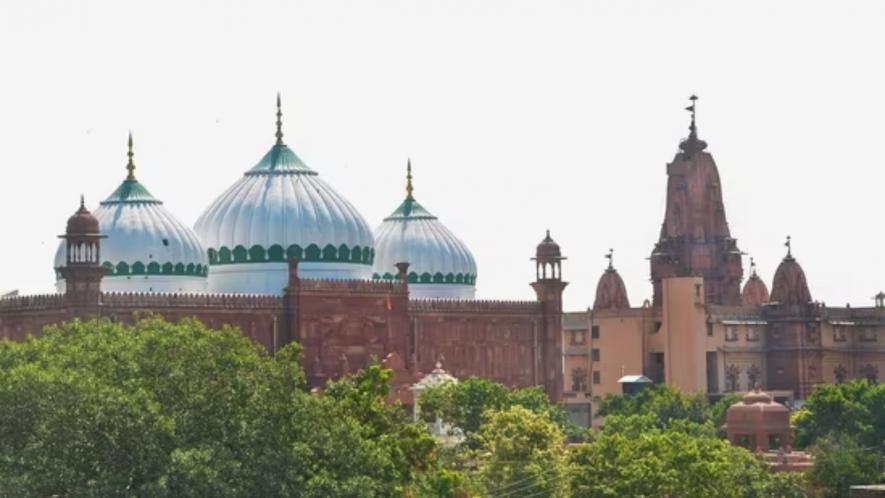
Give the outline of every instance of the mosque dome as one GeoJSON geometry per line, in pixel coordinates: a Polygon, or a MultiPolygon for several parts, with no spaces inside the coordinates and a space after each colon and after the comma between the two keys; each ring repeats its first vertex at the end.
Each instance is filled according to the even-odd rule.
{"type": "Polygon", "coordinates": [[[551,237],[548,229],[545,237],[536,249],[536,258],[539,260],[553,260],[561,258],[561,248],[551,237]]]}
{"type": "MultiPolygon", "coordinates": [[[[773,281],[771,294],[770,298],[771,302],[787,305],[804,305],[810,303],[812,300],[804,271],[788,249],[788,253],[777,268],[773,281]]],[[[786,245],[790,246],[789,239],[786,245]]]]}
{"type": "Polygon", "coordinates": [[[610,264],[598,281],[593,309],[595,311],[607,309],[622,309],[630,307],[624,282],[619,274],[615,269],[612,261],[613,251],[610,250],[607,256],[610,264]]]}
{"type": "MultiPolygon", "coordinates": [[[[205,249],[192,229],[178,220],[135,178],[131,136],[130,136],[127,168],[129,172],[126,178],[114,192],[94,211],[93,216],[97,223],[80,216],[80,210],[68,222],[68,232],[76,225],[91,230],[100,228],[101,234],[106,237],[101,243],[102,265],[106,271],[101,283],[102,292],[205,292],[208,267],[205,249]]],[[[56,268],[65,264],[64,244],[60,244],[55,257],[56,268]]],[[[59,275],[56,284],[58,292],[64,292],[65,281],[59,275]]]]}
{"type": "Polygon", "coordinates": [[[397,275],[395,264],[401,262],[409,262],[409,289],[411,296],[421,298],[472,299],[475,295],[475,283],[477,272],[475,260],[466,245],[459,239],[441,222],[414,199],[410,162],[407,177],[407,196],[401,205],[377,228],[375,241],[376,255],[373,270],[375,279],[393,280],[397,275]]]}
{"type": "Polygon", "coordinates": [[[67,221],[66,230],[66,235],[91,235],[100,233],[100,226],[99,221],[85,206],[85,200],[81,195],[81,204],[79,208],[67,221]]]}
{"type": "Polygon", "coordinates": [[[195,229],[207,247],[210,267],[209,288],[214,292],[281,294],[287,283],[287,259],[301,260],[298,271],[301,278],[370,279],[374,254],[372,234],[366,222],[355,208],[305,164],[282,140],[280,102],[277,98],[277,142],[254,167],[215,200],[198,219],[195,229]]]}
{"type": "Polygon", "coordinates": [[[746,306],[759,306],[769,302],[769,292],[767,287],[763,280],[757,274],[755,263],[751,257],[751,273],[749,278],[743,288],[741,298],[742,304],[746,306]]]}

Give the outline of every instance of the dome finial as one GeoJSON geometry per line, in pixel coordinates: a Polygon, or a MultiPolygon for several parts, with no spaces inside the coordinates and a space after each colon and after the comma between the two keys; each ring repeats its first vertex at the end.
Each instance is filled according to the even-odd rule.
{"type": "Polygon", "coordinates": [[[755,260],[751,255],[750,260],[750,264],[751,278],[753,277],[757,277],[757,270],[755,260]]]}
{"type": "Polygon", "coordinates": [[[413,194],[412,171],[410,157],[407,161],[407,183],[406,188],[407,196],[407,200],[413,201],[414,199],[413,194]]]}
{"type": "Polygon", "coordinates": [[[791,248],[792,243],[791,242],[791,236],[787,234],[785,245],[787,247],[788,251],[785,259],[792,259],[791,248]]]}
{"type": "Polygon", "coordinates": [[[281,117],[282,119],[281,103],[281,97],[278,91],[276,103],[277,109],[276,117],[277,115],[276,128],[276,145],[283,145],[283,139],[282,124],[281,117]]]}
{"type": "Polygon", "coordinates": [[[687,138],[680,144],[680,148],[684,151],[686,156],[689,157],[696,152],[703,151],[707,145],[704,141],[699,139],[697,134],[696,117],[696,102],[699,98],[694,94],[689,97],[691,104],[684,109],[691,113],[691,120],[689,128],[690,132],[689,137],[687,138]]]}
{"type": "Polygon", "coordinates": [[[80,196],[80,209],[85,209],[85,197],[82,193],[80,196]]]}
{"type": "Polygon", "coordinates": [[[128,138],[128,150],[127,154],[128,158],[128,162],[126,167],[128,174],[126,180],[134,181],[135,179],[134,173],[135,167],[133,159],[134,154],[133,149],[133,143],[132,134],[130,130],[128,138]]]}
{"type": "Polygon", "coordinates": [[[613,248],[610,248],[608,253],[604,256],[609,260],[608,266],[608,270],[614,270],[613,265],[613,248]]]}

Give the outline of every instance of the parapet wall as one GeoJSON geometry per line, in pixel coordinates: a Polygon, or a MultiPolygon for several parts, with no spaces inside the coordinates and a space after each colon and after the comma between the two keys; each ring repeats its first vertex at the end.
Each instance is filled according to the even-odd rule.
{"type": "Polygon", "coordinates": [[[211,310],[216,309],[253,309],[276,310],[282,309],[282,298],[278,296],[250,294],[198,294],[158,293],[102,293],[100,305],[108,307],[133,307],[148,308],[152,307],[167,308],[190,308],[211,310]]]}
{"type": "Polygon", "coordinates": [[[59,308],[64,305],[64,296],[61,294],[44,294],[42,295],[28,295],[11,297],[0,299],[0,310],[5,311],[23,311],[59,308]]]}
{"type": "Polygon", "coordinates": [[[483,314],[487,315],[492,314],[536,314],[541,312],[541,304],[536,301],[509,301],[487,300],[458,300],[436,299],[409,299],[409,313],[430,313],[483,314]]]}

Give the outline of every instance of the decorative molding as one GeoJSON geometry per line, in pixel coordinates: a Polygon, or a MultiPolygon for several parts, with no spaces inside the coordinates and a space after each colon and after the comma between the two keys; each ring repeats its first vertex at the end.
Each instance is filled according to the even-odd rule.
{"type": "Polygon", "coordinates": [[[336,247],[329,243],[322,248],[316,244],[310,244],[303,248],[297,244],[293,244],[284,249],[279,243],[266,248],[260,245],[253,245],[250,249],[238,244],[232,249],[224,245],[218,249],[210,248],[207,252],[210,267],[231,264],[278,262],[285,262],[290,259],[297,259],[304,262],[337,262],[373,265],[375,253],[374,248],[357,246],[350,247],[345,244],[336,247]]]}
{"type": "MultiPolygon", "coordinates": [[[[411,284],[443,284],[466,285],[475,285],[476,278],[476,274],[456,273],[452,273],[444,274],[440,272],[433,274],[426,272],[419,274],[411,271],[408,275],[408,282],[411,284]]],[[[389,273],[379,274],[374,272],[373,279],[389,281],[398,280],[400,276],[389,273]]]]}

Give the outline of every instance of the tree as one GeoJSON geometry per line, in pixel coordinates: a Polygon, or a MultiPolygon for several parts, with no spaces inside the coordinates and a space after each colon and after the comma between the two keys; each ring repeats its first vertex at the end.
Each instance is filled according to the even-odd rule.
{"type": "Polygon", "coordinates": [[[401,497],[421,471],[432,464],[434,447],[425,430],[410,423],[398,408],[382,404],[388,372],[373,367],[349,380],[330,386],[327,397],[306,394],[298,344],[292,344],[278,351],[275,358],[230,327],[213,331],[194,319],[173,324],[153,317],[128,325],[103,320],[84,322],[76,321],[45,329],[43,336],[20,343],[0,342],[0,496],[44,497],[53,495],[79,497],[401,497]]]}
{"type": "Polygon", "coordinates": [[[815,465],[811,474],[811,478],[815,486],[819,488],[823,497],[830,498],[836,498],[847,496],[851,485],[877,483],[882,476],[881,456],[874,451],[864,448],[848,436],[843,435],[837,438],[826,437],[819,440],[815,448],[815,465]]]}
{"type": "Polygon", "coordinates": [[[801,408],[793,415],[792,422],[796,427],[795,444],[799,447],[811,446],[819,439],[829,436],[839,437],[844,435],[856,440],[864,446],[875,446],[881,448],[885,441],[885,394],[885,385],[870,384],[866,379],[859,380],[843,384],[825,384],[817,386],[801,408]]]}
{"type": "Polygon", "coordinates": [[[598,416],[620,415],[625,416],[643,414],[653,414],[656,420],[655,426],[665,427],[674,419],[686,420],[697,423],[702,423],[711,419],[710,408],[705,395],[701,393],[683,393],[674,387],[665,385],[656,385],[630,395],[624,395],[610,394],[599,400],[598,416]]]}
{"type": "MultiPolygon", "coordinates": [[[[676,496],[687,498],[715,496],[741,498],[755,496],[779,497],[785,490],[783,485],[778,488],[770,486],[771,475],[763,462],[742,448],[732,446],[728,442],[716,437],[710,423],[701,425],[683,421],[673,423],[682,429],[647,427],[655,420],[639,415],[632,415],[628,417],[614,416],[620,419],[618,431],[607,426],[594,440],[577,448],[571,455],[574,475],[571,485],[571,496],[576,498],[643,497],[676,496]]],[[[802,490],[788,488],[797,493],[802,490]]]]}
{"type": "Polygon", "coordinates": [[[499,383],[485,379],[472,377],[458,383],[448,383],[426,390],[419,400],[422,416],[429,422],[437,416],[464,432],[469,446],[476,448],[480,444],[476,438],[483,424],[487,422],[492,412],[506,409],[515,406],[520,406],[534,413],[543,414],[567,431],[574,431],[566,412],[559,406],[552,404],[544,391],[536,387],[517,389],[510,389],[499,383]]]}
{"type": "Polygon", "coordinates": [[[564,451],[564,433],[544,414],[534,412],[520,406],[514,406],[507,409],[491,413],[488,423],[483,426],[479,438],[488,456],[481,466],[481,473],[488,496],[506,496],[510,498],[531,497],[565,497],[568,475],[564,451]]]}

